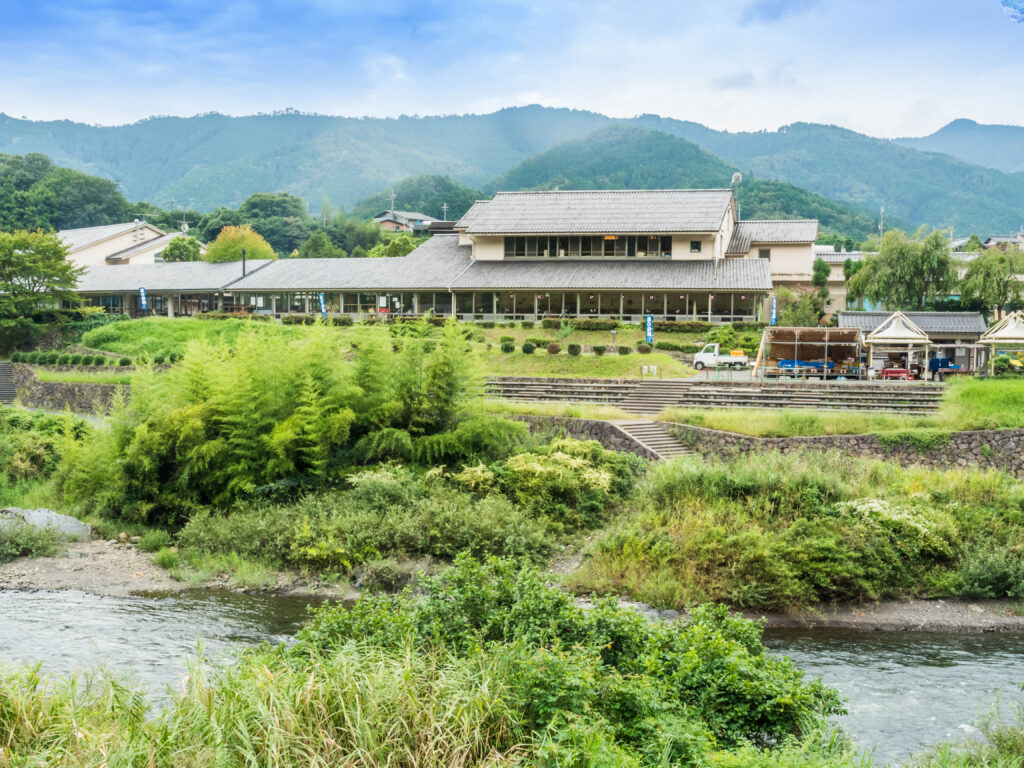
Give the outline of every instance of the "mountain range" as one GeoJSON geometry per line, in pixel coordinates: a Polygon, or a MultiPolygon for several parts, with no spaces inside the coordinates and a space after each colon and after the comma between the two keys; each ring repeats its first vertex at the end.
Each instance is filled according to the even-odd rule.
{"type": "MultiPolygon", "coordinates": [[[[123,126],[105,127],[62,121],[36,122],[0,115],[0,153],[44,152],[60,165],[119,181],[126,195],[165,207],[184,206],[207,211],[219,205],[236,206],[252,192],[283,191],[303,196],[316,211],[325,197],[345,207],[385,190],[403,178],[420,174],[446,175],[474,189],[496,189],[513,183],[525,186],[577,184],[630,186],[638,177],[700,180],[730,168],[744,172],[744,186],[767,181],[782,182],[839,204],[843,215],[875,217],[884,205],[887,219],[905,222],[908,226],[953,227],[957,234],[1015,232],[1024,224],[1024,128],[955,121],[929,137],[883,140],[833,126],[799,123],[771,131],[733,133],[711,129],[698,123],[650,115],[621,120],[586,111],[529,106],[504,109],[490,114],[387,119],[337,117],[288,113],[239,117],[210,114],[187,118],[158,117],[123,126]],[[684,162],[678,145],[670,163],[651,155],[647,169],[580,167],[562,181],[536,173],[538,158],[551,151],[578,140],[608,149],[606,131],[619,125],[656,131],[689,142],[706,153],[684,162]],[[675,167],[675,174],[657,170],[659,165],[675,167]]],[[[545,165],[558,168],[550,155],[545,165]]]]}

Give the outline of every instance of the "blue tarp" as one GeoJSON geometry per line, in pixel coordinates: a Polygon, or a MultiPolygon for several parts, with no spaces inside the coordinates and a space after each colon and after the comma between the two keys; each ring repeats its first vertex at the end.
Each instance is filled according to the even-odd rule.
{"type": "Polygon", "coordinates": [[[834,369],[835,364],[831,362],[827,363],[813,362],[809,362],[800,360],[788,359],[779,360],[779,367],[784,369],[807,368],[822,369],[826,367],[830,370],[834,369]]]}

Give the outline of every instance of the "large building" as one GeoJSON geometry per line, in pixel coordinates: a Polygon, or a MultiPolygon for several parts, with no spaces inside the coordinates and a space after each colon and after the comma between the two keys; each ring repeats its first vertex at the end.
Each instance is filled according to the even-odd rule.
{"type": "MultiPolygon", "coordinates": [[[[319,312],[321,295],[329,313],[436,314],[483,320],[536,319],[542,317],[615,317],[637,322],[646,314],[659,319],[692,319],[724,322],[763,319],[767,298],[775,286],[810,284],[817,221],[740,221],[732,189],[709,190],[509,192],[475,204],[459,221],[438,232],[407,257],[388,259],[292,259],[273,262],[229,282],[217,279],[195,290],[216,298],[213,304],[248,307],[268,313],[319,312]]],[[[114,280],[107,267],[97,266],[88,272],[81,291],[94,303],[110,306],[114,280]]],[[[133,294],[122,294],[124,311],[135,312],[132,299],[141,283],[133,294]]],[[[123,289],[127,275],[117,275],[116,286],[123,289]]]]}
{"type": "Polygon", "coordinates": [[[60,230],[57,234],[68,250],[67,259],[78,266],[90,267],[104,265],[118,266],[130,264],[151,264],[160,260],[160,254],[169,242],[184,233],[180,232],[168,233],[145,221],[136,220],[132,222],[92,227],[60,230]]]}

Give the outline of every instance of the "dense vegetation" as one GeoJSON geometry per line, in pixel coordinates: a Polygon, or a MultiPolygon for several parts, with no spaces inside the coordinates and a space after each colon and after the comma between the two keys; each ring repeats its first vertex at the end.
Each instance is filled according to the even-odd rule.
{"type": "Polygon", "coordinates": [[[116,182],[57,166],[46,155],[31,153],[22,156],[0,154],[0,231],[73,228],[108,224],[128,220],[129,204],[119,190],[116,182]]]}
{"type": "MultiPolygon", "coordinates": [[[[165,206],[172,197],[199,211],[238,205],[250,194],[271,190],[292,192],[315,204],[326,196],[343,206],[390,189],[398,180],[420,174],[442,174],[477,188],[530,157],[613,124],[626,123],[663,132],[691,141],[751,176],[787,182],[827,198],[874,211],[885,204],[887,217],[934,227],[955,226],[958,232],[1016,231],[1024,198],[1024,175],[1004,173],[831,126],[796,124],[773,131],[738,133],[715,131],[700,124],[648,115],[621,121],[590,112],[529,106],[482,115],[387,119],[347,118],[293,114],[265,115],[236,118],[213,114],[187,118],[154,118],[126,126],[104,127],[61,122],[23,121],[0,114],[0,152],[43,152],[64,166],[120,180],[128,196],[165,206]]],[[[984,132],[982,144],[991,142],[991,131],[984,132]]]]}
{"type": "Polygon", "coordinates": [[[1024,127],[1009,125],[986,125],[967,119],[957,119],[944,126],[934,133],[925,137],[896,139],[900,144],[927,152],[937,152],[952,156],[971,164],[997,169],[1007,173],[1024,173],[1024,127]]]}
{"type": "Polygon", "coordinates": [[[593,555],[571,579],[577,588],[630,594],[657,605],[680,607],[712,599],[743,607],[778,609],[824,603],[905,597],[1024,598],[1024,563],[1019,554],[1024,546],[1024,485],[1003,474],[982,470],[932,471],[827,454],[785,455],[770,453],[723,462],[684,459],[652,467],[628,516],[621,519],[594,544],[593,555]]]}
{"type": "Polygon", "coordinates": [[[424,174],[398,181],[390,191],[384,192],[365,198],[352,207],[351,215],[360,218],[371,218],[383,211],[391,209],[391,192],[395,194],[394,209],[422,213],[435,218],[456,221],[470,208],[475,201],[484,197],[483,193],[468,187],[446,176],[424,174]],[[442,208],[447,203],[447,209],[442,208]]]}

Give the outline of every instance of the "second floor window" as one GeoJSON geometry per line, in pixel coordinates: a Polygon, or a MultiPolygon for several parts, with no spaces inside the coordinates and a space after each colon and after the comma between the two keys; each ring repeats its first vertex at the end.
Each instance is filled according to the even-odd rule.
{"type": "Polygon", "coordinates": [[[758,257],[764,259],[770,259],[771,254],[771,250],[768,248],[760,248],[758,251],[758,257]]]}
{"type": "Polygon", "coordinates": [[[506,259],[563,258],[587,259],[598,258],[619,259],[642,258],[671,258],[672,240],[671,236],[653,235],[606,235],[602,236],[522,236],[505,238],[504,255],[506,259]]]}
{"type": "Polygon", "coordinates": [[[690,253],[701,253],[702,249],[702,241],[690,241],[690,253]]]}

